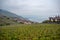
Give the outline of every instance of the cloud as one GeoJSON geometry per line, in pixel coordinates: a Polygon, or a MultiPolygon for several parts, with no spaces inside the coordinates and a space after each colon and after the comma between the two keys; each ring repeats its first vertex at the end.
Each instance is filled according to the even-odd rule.
{"type": "Polygon", "coordinates": [[[59,0],[0,0],[0,4],[1,4],[0,8],[3,9],[8,10],[19,15],[45,15],[45,16],[49,14],[50,15],[55,14],[53,15],[57,14],[57,10],[59,10],[59,9],[58,5],[59,7],[58,3],[59,5],[59,0]]]}

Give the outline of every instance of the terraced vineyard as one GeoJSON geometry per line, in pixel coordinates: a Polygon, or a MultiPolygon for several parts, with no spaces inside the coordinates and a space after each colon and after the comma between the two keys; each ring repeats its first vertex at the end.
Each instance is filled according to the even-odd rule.
{"type": "Polygon", "coordinates": [[[0,27],[0,40],[60,40],[60,24],[33,24],[29,25],[23,24],[17,24],[15,25],[3,26],[0,27]]]}

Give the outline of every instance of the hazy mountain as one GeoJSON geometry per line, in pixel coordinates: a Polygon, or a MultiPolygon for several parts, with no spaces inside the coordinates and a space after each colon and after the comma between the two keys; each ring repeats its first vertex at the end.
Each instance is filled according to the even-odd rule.
{"type": "Polygon", "coordinates": [[[22,17],[26,18],[32,21],[40,23],[44,21],[44,20],[48,20],[49,15],[47,18],[47,16],[43,16],[35,15],[22,15],[22,17]]]}

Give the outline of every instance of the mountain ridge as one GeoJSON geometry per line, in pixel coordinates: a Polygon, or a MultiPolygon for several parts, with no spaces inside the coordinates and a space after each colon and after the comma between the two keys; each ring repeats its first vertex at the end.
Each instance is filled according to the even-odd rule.
{"type": "Polygon", "coordinates": [[[0,23],[4,22],[3,23],[3,24],[7,24],[5,23],[10,24],[18,23],[25,24],[29,24],[33,23],[33,22],[27,19],[22,17],[23,16],[19,16],[11,12],[1,9],[0,10],[0,23]],[[2,22],[2,20],[3,20],[3,21],[2,22]],[[6,21],[5,22],[5,20],[6,20],[6,21]]]}

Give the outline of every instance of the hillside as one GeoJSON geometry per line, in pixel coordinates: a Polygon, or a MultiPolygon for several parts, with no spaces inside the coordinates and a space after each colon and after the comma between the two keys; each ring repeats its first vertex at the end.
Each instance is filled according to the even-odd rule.
{"type": "Polygon", "coordinates": [[[0,25],[1,25],[5,24],[3,25],[9,24],[7,25],[12,24],[20,23],[25,24],[23,23],[29,24],[30,23],[31,25],[32,21],[29,20],[24,18],[21,16],[19,16],[15,14],[5,10],[0,9],[0,25]]]}
{"type": "Polygon", "coordinates": [[[0,14],[0,26],[7,25],[14,24],[18,23],[12,19],[11,18],[0,14]]]}

